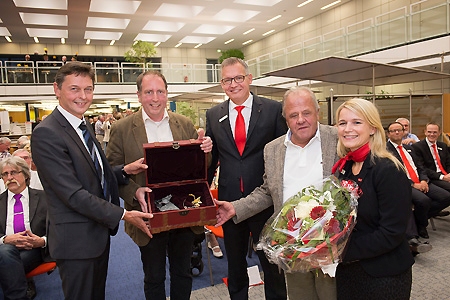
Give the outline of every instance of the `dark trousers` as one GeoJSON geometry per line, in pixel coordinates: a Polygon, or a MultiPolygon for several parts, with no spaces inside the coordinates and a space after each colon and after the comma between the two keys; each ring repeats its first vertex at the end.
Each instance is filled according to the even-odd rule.
{"type": "Polygon", "coordinates": [[[181,228],[155,234],[148,244],[140,248],[144,274],[144,291],[146,299],[159,300],[166,300],[165,290],[166,268],[166,255],[169,260],[170,284],[170,298],[173,300],[189,300],[192,287],[192,277],[190,269],[190,265],[193,248],[194,234],[190,228],[181,228]]]}
{"type": "Polygon", "coordinates": [[[26,295],[27,285],[26,273],[32,270],[42,263],[41,249],[37,248],[29,250],[20,250],[15,246],[7,244],[2,244],[0,247],[0,284],[2,288],[5,299],[28,299],[26,295]]]}
{"type": "MultiPolygon", "coordinates": [[[[247,272],[247,262],[246,257],[248,249],[249,237],[251,232],[254,243],[257,244],[262,229],[266,221],[273,214],[273,207],[272,207],[242,222],[235,224],[232,219],[228,221],[223,225],[224,237],[224,241],[228,262],[228,288],[231,300],[244,300],[248,299],[248,292],[249,280],[247,272]]],[[[279,270],[278,266],[270,263],[262,250],[258,250],[257,252],[264,274],[264,279],[265,299],[270,300],[285,300],[287,296],[285,280],[283,272],[279,270]]]]}
{"type": "Polygon", "coordinates": [[[103,253],[98,258],[84,259],[57,259],[56,262],[59,269],[65,300],[77,300],[81,299],[86,300],[100,300],[105,299],[105,289],[108,266],[109,254],[110,247],[109,241],[103,253]]]}
{"type": "MultiPolygon", "coordinates": [[[[450,205],[450,191],[438,185],[434,184],[434,180],[432,183],[429,183],[429,190],[425,195],[429,197],[431,200],[430,208],[428,214],[428,218],[436,216],[440,211],[446,208],[450,205]]],[[[450,183],[448,183],[449,185],[450,187],[450,183]]]]}

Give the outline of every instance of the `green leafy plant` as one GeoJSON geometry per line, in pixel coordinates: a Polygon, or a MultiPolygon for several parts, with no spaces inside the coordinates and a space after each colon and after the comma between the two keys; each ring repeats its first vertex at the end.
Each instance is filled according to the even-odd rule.
{"type": "Polygon", "coordinates": [[[239,58],[244,59],[244,53],[239,49],[229,49],[224,51],[223,51],[221,56],[219,57],[218,62],[221,63],[227,58],[231,57],[235,57],[239,58]]]}
{"type": "Polygon", "coordinates": [[[187,117],[194,123],[192,124],[196,124],[197,116],[196,112],[195,111],[188,103],[184,102],[176,102],[177,112],[178,113],[187,117]]]}
{"type": "Polygon", "coordinates": [[[156,56],[156,52],[154,44],[149,42],[138,40],[133,43],[133,44],[129,50],[124,54],[125,60],[134,63],[144,63],[148,62],[150,57],[156,56]]]}

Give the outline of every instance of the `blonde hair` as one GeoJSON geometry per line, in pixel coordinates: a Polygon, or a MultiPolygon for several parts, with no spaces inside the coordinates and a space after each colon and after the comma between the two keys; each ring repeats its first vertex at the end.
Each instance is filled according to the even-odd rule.
{"type": "MultiPolygon", "coordinates": [[[[336,112],[336,119],[338,122],[340,112],[345,108],[351,111],[359,116],[368,123],[371,127],[375,128],[374,134],[370,136],[369,143],[371,151],[371,159],[373,163],[375,157],[386,158],[390,159],[395,164],[398,169],[404,169],[403,165],[386,149],[386,137],[384,128],[383,128],[378,110],[374,104],[368,100],[357,98],[349,99],[339,106],[336,112]]],[[[339,138],[337,146],[337,152],[340,157],[344,157],[350,150],[343,145],[339,138]]]]}

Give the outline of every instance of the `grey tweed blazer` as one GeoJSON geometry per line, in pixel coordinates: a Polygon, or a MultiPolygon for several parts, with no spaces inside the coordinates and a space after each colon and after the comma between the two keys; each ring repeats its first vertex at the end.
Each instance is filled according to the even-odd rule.
{"type": "MultiPolygon", "coordinates": [[[[265,173],[263,177],[264,181],[263,184],[246,197],[232,202],[236,212],[236,216],[233,219],[236,224],[252,216],[273,205],[276,214],[281,209],[283,202],[283,180],[286,146],[284,145],[285,135],[283,135],[269,143],[265,147],[264,151],[265,173]]],[[[325,125],[319,125],[322,148],[322,155],[323,177],[331,176],[331,170],[333,165],[339,158],[336,152],[337,146],[337,128],[325,125]]]]}

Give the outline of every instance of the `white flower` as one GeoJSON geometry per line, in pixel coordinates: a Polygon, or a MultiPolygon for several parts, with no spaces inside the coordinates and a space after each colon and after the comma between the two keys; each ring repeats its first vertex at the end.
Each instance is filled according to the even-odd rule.
{"type": "Polygon", "coordinates": [[[295,217],[302,220],[310,216],[310,213],[313,208],[320,205],[318,201],[314,199],[312,199],[307,202],[300,202],[294,207],[295,217]]]}

